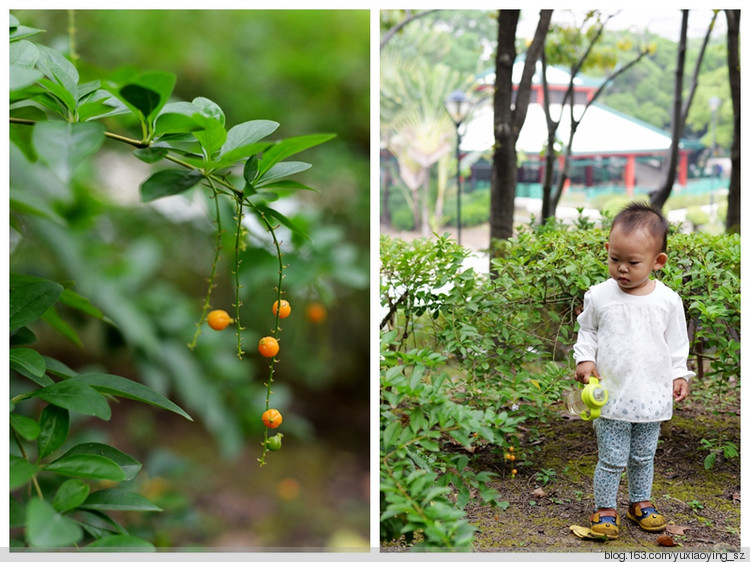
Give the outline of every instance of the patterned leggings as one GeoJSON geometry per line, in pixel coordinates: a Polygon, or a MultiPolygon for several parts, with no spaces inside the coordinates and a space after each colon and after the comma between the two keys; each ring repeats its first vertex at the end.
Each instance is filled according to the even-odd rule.
{"type": "Polygon", "coordinates": [[[627,467],[629,500],[631,504],[635,502],[650,500],[653,477],[653,463],[659,435],[660,422],[640,423],[633,423],[601,418],[593,421],[598,441],[599,458],[594,475],[594,495],[597,508],[616,507],[618,490],[623,470],[627,467]]]}

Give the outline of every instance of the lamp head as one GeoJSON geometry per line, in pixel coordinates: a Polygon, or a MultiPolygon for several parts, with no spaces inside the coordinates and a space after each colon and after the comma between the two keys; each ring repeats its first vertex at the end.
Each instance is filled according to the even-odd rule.
{"type": "Polygon", "coordinates": [[[450,117],[456,126],[460,125],[463,121],[468,113],[470,106],[470,102],[467,96],[459,90],[454,90],[444,101],[444,105],[450,117]]]}

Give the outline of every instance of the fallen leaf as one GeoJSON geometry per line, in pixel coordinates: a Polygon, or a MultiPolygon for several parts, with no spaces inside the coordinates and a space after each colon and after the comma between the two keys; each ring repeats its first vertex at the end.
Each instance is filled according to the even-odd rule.
{"type": "Polygon", "coordinates": [[[732,500],[735,501],[740,502],[741,500],[741,494],[739,493],[733,493],[732,496],[732,500]]]}
{"type": "Polygon", "coordinates": [[[531,495],[536,498],[542,498],[547,497],[548,494],[541,488],[537,488],[531,492],[531,495]]]}
{"type": "Polygon", "coordinates": [[[594,540],[607,541],[608,539],[607,535],[603,535],[593,534],[592,533],[590,528],[575,525],[571,525],[570,530],[578,537],[584,539],[590,539],[594,540]]]}
{"type": "Polygon", "coordinates": [[[671,524],[670,524],[666,526],[666,531],[674,535],[685,535],[685,531],[690,528],[688,527],[683,527],[671,524]]]}
{"type": "Polygon", "coordinates": [[[660,546],[665,547],[672,547],[677,546],[677,543],[673,540],[671,536],[667,535],[663,535],[658,537],[657,542],[660,546]]]}

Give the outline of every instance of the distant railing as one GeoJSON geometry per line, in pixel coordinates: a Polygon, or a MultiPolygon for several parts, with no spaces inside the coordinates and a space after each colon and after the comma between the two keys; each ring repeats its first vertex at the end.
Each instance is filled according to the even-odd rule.
{"type": "MultiPolygon", "coordinates": [[[[720,190],[728,189],[730,181],[726,178],[712,178],[697,178],[688,180],[688,184],[684,186],[676,185],[672,194],[678,194],[698,195],[720,190]]],[[[572,186],[567,188],[571,193],[584,194],[587,199],[605,195],[625,195],[627,190],[624,184],[613,184],[598,186],[572,186]]],[[[518,183],[516,191],[517,197],[542,199],[542,185],[538,183],[518,183]]],[[[657,186],[636,186],[633,191],[637,194],[645,194],[654,190],[657,186]]]]}

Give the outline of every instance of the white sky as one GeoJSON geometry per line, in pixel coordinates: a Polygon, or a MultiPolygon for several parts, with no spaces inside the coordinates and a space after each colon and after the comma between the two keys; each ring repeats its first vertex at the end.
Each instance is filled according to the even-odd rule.
{"type": "MultiPolygon", "coordinates": [[[[597,8],[608,14],[617,14],[607,22],[605,29],[616,30],[629,29],[634,32],[648,31],[677,42],[680,34],[682,13],[680,8],[669,8],[649,10],[642,7],[628,9],[611,9],[597,8]]],[[[705,34],[712,15],[712,9],[691,9],[689,13],[688,26],[688,37],[701,37],[705,34]]],[[[518,36],[523,37],[532,37],[538,21],[538,10],[522,10],[518,28],[518,36]]],[[[556,9],[553,13],[553,21],[581,24],[585,10],[581,9],[569,10],[560,10],[556,9]]],[[[717,18],[712,37],[720,35],[726,32],[726,16],[721,12],[717,18]]]]}

